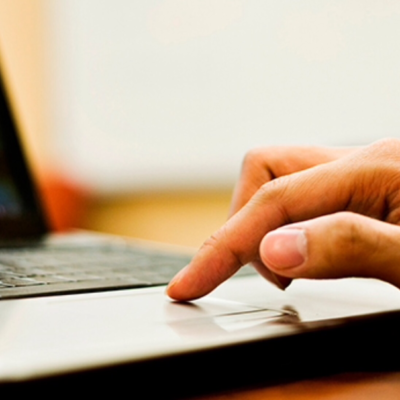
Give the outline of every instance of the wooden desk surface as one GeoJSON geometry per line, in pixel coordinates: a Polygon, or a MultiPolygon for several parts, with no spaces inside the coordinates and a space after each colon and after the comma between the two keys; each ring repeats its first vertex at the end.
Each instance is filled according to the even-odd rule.
{"type": "Polygon", "coordinates": [[[397,400],[400,398],[400,372],[392,373],[349,373],[285,384],[270,387],[249,389],[196,398],[196,400],[259,400],[263,399],[284,400],[307,400],[318,399],[341,400],[368,400],[372,399],[397,400]]]}
{"type": "Polygon", "coordinates": [[[228,216],[231,196],[231,190],[222,190],[220,191],[192,191],[132,194],[116,196],[96,197],[89,205],[84,219],[79,227],[85,229],[133,237],[148,240],[198,248],[203,242],[207,238],[225,222],[228,216]]]}

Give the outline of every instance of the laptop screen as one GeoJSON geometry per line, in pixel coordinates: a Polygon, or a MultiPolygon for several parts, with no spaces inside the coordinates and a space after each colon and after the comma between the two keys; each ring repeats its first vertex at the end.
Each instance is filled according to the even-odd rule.
{"type": "Polygon", "coordinates": [[[7,151],[3,139],[4,135],[2,126],[0,126],[0,220],[6,218],[17,218],[23,214],[23,201],[14,181],[12,178],[11,172],[7,160],[7,151]]]}
{"type": "Polygon", "coordinates": [[[0,70],[0,241],[2,242],[19,238],[31,238],[39,236],[47,232],[47,230],[36,193],[33,186],[19,140],[16,126],[6,92],[3,77],[0,70]]]}

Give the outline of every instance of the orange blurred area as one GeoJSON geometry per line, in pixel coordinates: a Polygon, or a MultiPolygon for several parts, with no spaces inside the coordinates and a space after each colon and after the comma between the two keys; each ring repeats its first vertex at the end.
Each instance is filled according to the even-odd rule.
{"type": "Polygon", "coordinates": [[[70,230],[70,229],[80,227],[87,212],[91,197],[90,191],[65,176],[49,173],[39,179],[38,185],[43,206],[47,221],[52,231],[60,232],[70,230]]]}
{"type": "Polygon", "coordinates": [[[38,186],[43,206],[50,228],[56,232],[62,232],[76,228],[137,238],[153,241],[193,247],[198,247],[213,232],[224,223],[228,214],[231,192],[226,190],[216,191],[141,193],[127,193],[123,195],[110,194],[106,195],[97,193],[61,173],[47,173],[39,175],[38,186]]]}

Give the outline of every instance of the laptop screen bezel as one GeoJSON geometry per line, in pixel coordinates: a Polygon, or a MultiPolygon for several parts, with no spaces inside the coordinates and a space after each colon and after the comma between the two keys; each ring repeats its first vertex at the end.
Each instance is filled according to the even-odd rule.
{"type": "Polygon", "coordinates": [[[38,239],[49,232],[49,230],[45,219],[38,193],[33,182],[22,147],[15,116],[12,110],[10,98],[7,94],[2,64],[0,59],[0,125],[3,136],[2,140],[5,151],[7,164],[11,174],[11,179],[14,183],[22,203],[22,211],[20,214],[11,216],[2,216],[0,219],[0,245],[16,239],[38,239]]]}

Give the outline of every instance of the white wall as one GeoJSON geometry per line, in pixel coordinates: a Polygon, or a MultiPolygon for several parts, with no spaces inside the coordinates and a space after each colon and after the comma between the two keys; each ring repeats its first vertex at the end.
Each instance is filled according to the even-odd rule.
{"type": "Polygon", "coordinates": [[[81,179],[103,191],[157,188],[230,185],[236,178],[242,157],[247,149],[258,145],[293,144],[353,145],[366,143],[385,136],[400,136],[400,2],[395,0],[147,0],[57,0],[49,3],[50,42],[54,75],[51,79],[57,159],[81,179]]]}

